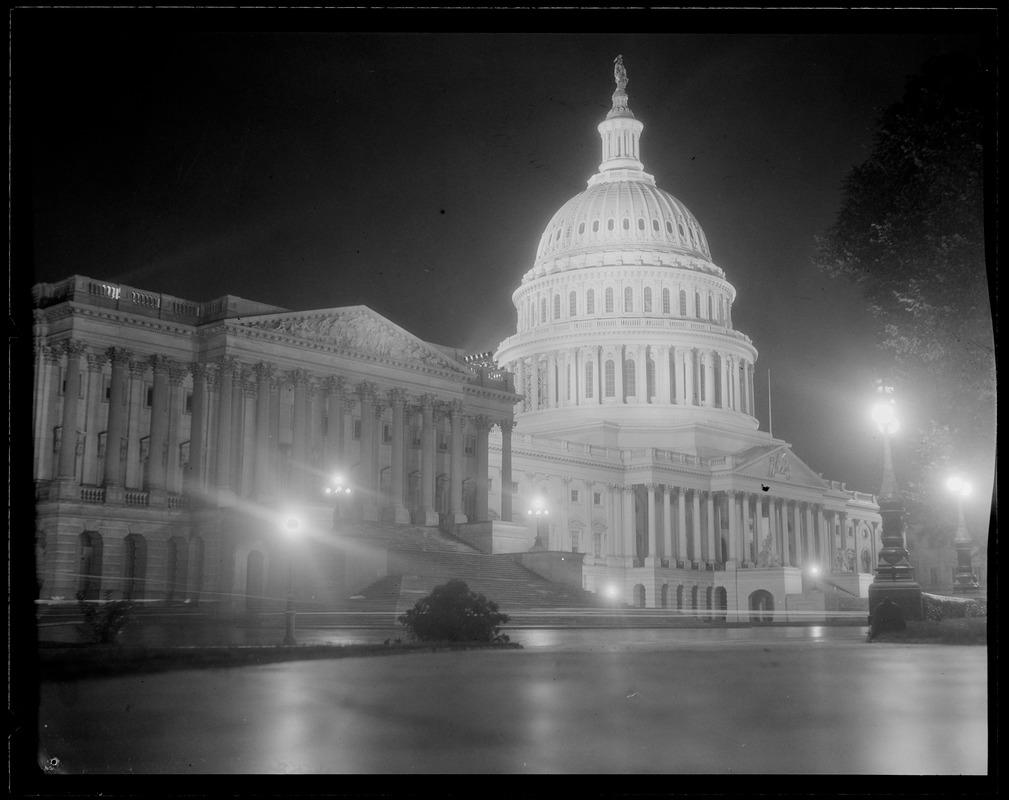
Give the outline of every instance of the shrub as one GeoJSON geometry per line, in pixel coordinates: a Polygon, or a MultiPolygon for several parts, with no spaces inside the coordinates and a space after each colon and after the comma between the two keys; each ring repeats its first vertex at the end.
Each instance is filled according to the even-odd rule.
{"type": "Polygon", "coordinates": [[[508,642],[510,637],[500,632],[500,626],[510,621],[508,615],[500,612],[496,603],[488,600],[483,594],[473,592],[463,580],[454,579],[437,587],[426,597],[418,601],[413,607],[397,619],[406,628],[409,638],[420,641],[445,641],[508,642]]]}
{"type": "Polygon", "coordinates": [[[955,619],[987,616],[987,606],[985,598],[977,597],[953,597],[922,593],[923,613],[925,620],[936,621],[946,619],[955,619]]]}
{"type": "Polygon", "coordinates": [[[132,618],[135,608],[134,602],[126,600],[113,601],[111,598],[112,592],[108,590],[105,594],[105,602],[100,604],[86,601],[83,593],[79,592],[76,595],[77,602],[84,619],[84,625],[80,626],[83,633],[90,637],[92,641],[100,643],[113,643],[118,639],[119,635],[132,618]]]}

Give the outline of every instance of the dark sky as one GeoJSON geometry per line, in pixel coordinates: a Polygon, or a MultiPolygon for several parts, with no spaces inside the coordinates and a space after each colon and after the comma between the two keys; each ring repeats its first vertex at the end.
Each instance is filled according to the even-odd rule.
{"type": "Polygon", "coordinates": [[[738,291],[732,321],[758,348],[756,391],[761,430],[768,430],[767,371],[771,372],[773,432],[816,470],[866,492],[878,489],[881,448],[868,415],[874,369],[872,322],[854,289],[817,272],[810,262],[814,240],[836,217],[843,177],[869,153],[875,111],[899,99],[906,80],[932,54],[975,48],[984,20],[967,15],[853,16],[805,14],[798,34],[789,15],[699,14],[618,11],[550,16],[503,12],[474,16],[317,14],[305,18],[281,13],[214,15],[122,11],[109,12],[15,12],[12,25],[13,188],[27,210],[12,233],[26,238],[33,281],[54,281],[76,273],[195,300],[233,294],[298,310],[365,304],[423,339],[475,351],[492,350],[516,328],[511,294],[532,264],[540,234],[554,211],[583,188],[601,159],[597,126],[610,106],[613,58],[623,53],[631,108],[645,126],[640,146],[645,169],[695,214],[707,235],[714,259],[738,291]],[[450,30],[451,18],[469,33],[380,33],[384,30],[450,30]],[[270,32],[244,32],[232,20],[270,32]],[[572,30],[578,33],[526,33],[521,30],[572,30]]]}

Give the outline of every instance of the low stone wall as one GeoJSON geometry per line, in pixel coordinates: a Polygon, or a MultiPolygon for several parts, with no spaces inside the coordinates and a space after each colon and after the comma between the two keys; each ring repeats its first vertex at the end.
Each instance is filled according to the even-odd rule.
{"type": "Polygon", "coordinates": [[[561,551],[537,551],[512,554],[512,558],[534,572],[552,582],[567,585],[582,589],[582,563],[584,554],[561,551]]]}

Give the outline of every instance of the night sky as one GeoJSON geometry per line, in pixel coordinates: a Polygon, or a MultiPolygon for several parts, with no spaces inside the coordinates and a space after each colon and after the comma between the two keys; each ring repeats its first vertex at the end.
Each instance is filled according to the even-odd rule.
{"type": "MultiPolygon", "coordinates": [[[[62,11],[14,13],[12,28],[12,110],[15,211],[12,233],[30,265],[30,284],[80,274],[202,302],[227,293],[301,310],[364,304],[428,342],[491,351],[516,329],[511,294],[531,265],[541,232],[556,209],[584,188],[601,160],[597,126],[610,106],[613,57],[623,54],[631,109],[645,125],[640,148],[646,171],[693,212],[707,235],[713,257],[737,291],[732,320],[757,346],[756,401],[762,431],[768,431],[768,369],[775,437],[785,439],[811,468],[861,491],[877,491],[882,450],[868,415],[875,365],[871,320],[854,288],[821,275],[810,263],[815,237],[834,221],[845,174],[869,154],[874,113],[900,98],[906,80],[933,54],[976,48],[983,20],[969,15],[859,16],[806,15],[799,35],[783,16],[614,11],[554,16],[503,12],[455,18],[472,33],[379,33],[384,30],[450,30],[445,15],[270,14],[236,13],[226,19],[272,32],[251,33],[215,14],[122,11],[115,13],[62,11]],[[570,30],[578,33],[518,33],[529,30],[570,30]]],[[[901,409],[914,423],[913,401],[901,409]]]]}

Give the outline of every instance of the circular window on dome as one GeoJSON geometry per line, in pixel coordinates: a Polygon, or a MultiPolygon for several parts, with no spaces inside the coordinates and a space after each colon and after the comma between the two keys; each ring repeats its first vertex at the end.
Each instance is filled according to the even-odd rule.
{"type": "Polygon", "coordinates": [[[652,225],[653,231],[657,232],[661,229],[660,228],[658,220],[653,218],[652,223],[652,225]]]}
{"type": "Polygon", "coordinates": [[[600,221],[597,220],[593,221],[592,229],[593,233],[598,232],[599,228],[599,222],[600,221]]]}
{"type": "Polygon", "coordinates": [[[583,235],[585,227],[585,223],[581,222],[579,225],[578,232],[579,235],[583,235]]]}
{"type": "Polygon", "coordinates": [[[623,222],[623,229],[625,230],[629,230],[630,224],[629,219],[624,217],[623,222]]]}
{"type": "Polygon", "coordinates": [[[607,229],[610,231],[614,230],[614,228],[615,224],[614,219],[610,218],[607,223],[607,229]]]}

